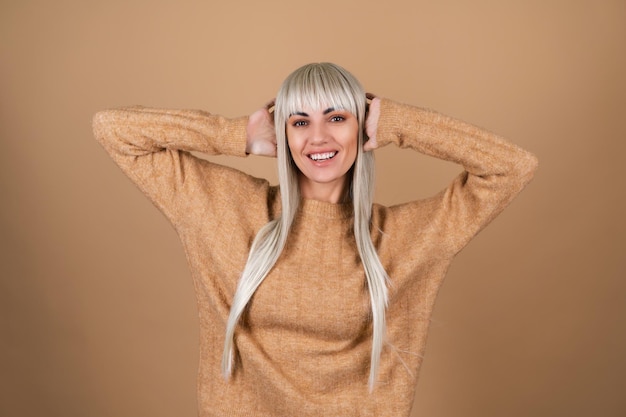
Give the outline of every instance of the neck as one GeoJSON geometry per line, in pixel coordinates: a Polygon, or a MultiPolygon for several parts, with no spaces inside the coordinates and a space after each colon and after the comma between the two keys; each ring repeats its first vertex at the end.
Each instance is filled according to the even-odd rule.
{"type": "Polygon", "coordinates": [[[347,184],[345,177],[340,180],[327,183],[318,183],[311,181],[303,175],[300,175],[299,180],[299,185],[301,196],[306,199],[314,200],[336,204],[339,203],[346,203],[349,199],[349,194],[347,184]]]}

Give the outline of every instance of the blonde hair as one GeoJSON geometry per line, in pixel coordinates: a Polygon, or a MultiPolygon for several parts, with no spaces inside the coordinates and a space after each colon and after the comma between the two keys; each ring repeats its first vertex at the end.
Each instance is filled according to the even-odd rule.
{"type": "Polygon", "coordinates": [[[358,250],[365,273],[369,290],[372,311],[373,335],[369,380],[369,388],[373,391],[376,379],[386,331],[385,314],[388,301],[387,283],[388,277],[375,250],[370,234],[371,211],[374,191],[374,156],[372,152],[363,152],[363,145],[365,140],[364,127],[366,112],[366,94],[358,80],[343,68],[331,63],[316,63],[306,65],[296,70],[285,79],[276,97],[274,116],[276,129],[278,172],[281,195],[282,211],[279,217],[265,225],[258,233],[253,242],[233,300],[227,324],[222,362],[222,372],[227,379],[233,371],[235,327],[254,293],[276,262],[284,248],[287,237],[300,203],[300,192],[298,182],[298,171],[291,157],[286,138],[286,122],[290,115],[308,109],[336,108],[348,110],[356,116],[359,125],[358,134],[358,150],[349,185],[354,211],[354,233],[358,250]]]}

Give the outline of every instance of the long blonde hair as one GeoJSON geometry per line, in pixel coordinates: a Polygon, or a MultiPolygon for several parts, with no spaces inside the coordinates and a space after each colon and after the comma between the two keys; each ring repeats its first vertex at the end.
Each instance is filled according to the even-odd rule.
{"type": "Polygon", "coordinates": [[[283,249],[300,203],[300,192],[298,182],[298,171],[291,157],[286,138],[286,122],[290,115],[305,109],[335,108],[348,110],[356,116],[359,125],[358,134],[358,150],[349,185],[354,210],[354,233],[358,250],[365,273],[369,290],[372,311],[373,335],[369,381],[370,390],[374,388],[386,331],[385,314],[388,301],[387,285],[388,277],[375,250],[370,234],[371,211],[374,191],[374,157],[372,152],[363,152],[363,145],[365,140],[364,127],[366,112],[366,94],[358,80],[343,68],[331,63],[315,63],[303,66],[292,73],[285,79],[276,97],[274,116],[276,129],[278,172],[282,209],[280,216],[266,224],[258,233],[253,242],[233,300],[227,324],[222,362],[222,372],[227,379],[233,371],[234,345],[234,334],[237,323],[254,293],[275,264],[283,249]]]}

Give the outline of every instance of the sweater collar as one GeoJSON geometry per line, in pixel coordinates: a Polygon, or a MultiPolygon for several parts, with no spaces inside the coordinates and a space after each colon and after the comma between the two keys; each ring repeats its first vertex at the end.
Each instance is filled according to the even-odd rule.
{"type": "Polygon", "coordinates": [[[315,200],[302,198],[300,204],[299,210],[302,214],[331,219],[343,219],[353,217],[353,206],[351,202],[347,203],[336,204],[315,200]]]}

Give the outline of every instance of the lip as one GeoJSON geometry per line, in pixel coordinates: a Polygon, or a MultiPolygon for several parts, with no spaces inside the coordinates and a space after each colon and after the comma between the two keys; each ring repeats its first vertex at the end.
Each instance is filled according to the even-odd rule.
{"type": "Polygon", "coordinates": [[[326,159],[330,159],[334,158],[337,154],[339,152],[335,151],[330,151],[326,152],[317,152],[311,153],[307,155],[310,159],[315,160],[326,159]]]}
{"type": "Polygon", "coordinates": [[[306,159],[314,165],[320,167],[326,166],[332,163],[336,158],[339,153],[339,150],[314,150],[316,151],[306,153],[306,159]],[[334,154],[333,156],[327,159],[317,160],[313,159],[310,155],[322,155],[324,154],[334,154]]]}

